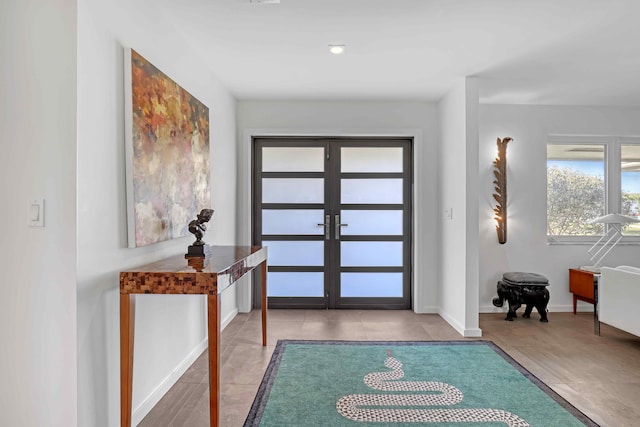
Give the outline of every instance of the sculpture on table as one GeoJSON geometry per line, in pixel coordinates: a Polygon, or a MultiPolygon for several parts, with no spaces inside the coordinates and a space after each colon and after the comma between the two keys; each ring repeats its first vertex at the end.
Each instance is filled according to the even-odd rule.
{"type": "Polygon", "coordinates": [[[187,257],[197,256],[204,257],[205,255],[204,249],[205,243],[202,239],[207,229],[205,223],[209,222],[213,214],[214,210],[212,209],[202,209],[200,213],[197,215],[197,219],[191,221],[188,226],[189,231],[196,237],[196,239],[193,244],[188,247],[187,257]]]}

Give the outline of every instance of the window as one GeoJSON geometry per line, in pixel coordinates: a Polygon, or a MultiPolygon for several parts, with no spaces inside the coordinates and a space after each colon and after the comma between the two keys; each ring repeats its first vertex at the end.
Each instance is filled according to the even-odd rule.
{"type": "MultiPolygon", "coordinates": [[[[569,240],[591,238],[602,235],[605,230],[603,224],[589,224],[590,220],[609,213],[620,213],[640,219],[640,138],[618,137],[550,136],[547,147],[547,234],[550,240],[569,240]]],[[[627,225],[623,230],[624,236],[640,236],[640,223],[627,225]]]]}
{"type": "MultiPolygon", "coordinates": [[[[621,145],[621,161],[620,165],[621,177],[621,192],[622,206],[621,213],[633,217],[640,219],[640,145],[621,145]]],[[[630,235],[640,236],[640,223],[633,223],[623,229],[623,234],[630,235]]]]}

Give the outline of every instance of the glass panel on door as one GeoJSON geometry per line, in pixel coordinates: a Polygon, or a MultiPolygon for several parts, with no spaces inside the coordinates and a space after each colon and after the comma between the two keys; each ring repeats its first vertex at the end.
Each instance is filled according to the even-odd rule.
{"type": "Polygon", "coordinates": [[[349,241],[341,243],[341,266],[346,267],[377,267],[402,266],[403,258],[403,246],[402,242],[349,241]]]}
{"type": "Polygon", "coordinates": [[[267,172],[324,172],[324,147],[263,147],[262,152],[262,171],[267,172]]]}
{"type": "Polygon", "coordinates": [[[399,147],[343,147],[341,150],[341,172],[403,172],[403,148],[399,147]]]}
{"type": "Polygon", "coordinates": [[[342,236],[349,235],[401,235],[403,232],[403,212],[400,210],[342,210],[341,221],[350,225],[341,229],[342,236]]]}
{"type": "Polygon", "coordinates": [[[320,235],[324,233],[324,228],[317,225],[324,222],[324,210],[292,209],[266,209],[262,211],[262,231],[264,235],[320,235]]]}
{"type": "Polygon", "coordinates": [[[324,199],[324,180],[315,178],[264,178],[262,183],[263,189],[263,194],[262,203],[323,203],[324,199]]]}
{"type": "Polygon", "coordinates": [[[341,202],[344,204],[356,203],[357,204],[383,204],[387,203],[400,204],[403,202],[402,195],[403,197],[403,179],[342,179],[341,195],[342,193],[341,202]]]}
{"type": "Polygon", "coordinates": [[[343,297],[390,297],[401,298],[403,295],[403,273],[341,273],[341,289],[343,297]]]}
{"type": "Polygon", "coordinates": [[[269,257],[269,265],[274,266],[324,266],[324,241],[269,241],[265,240],[262,245],[268,247],[269,257]]]}
{"type": "MultiPolygon", "coordinates": [[[[269,272],[268,279],[268,292],[270,297],[324,297],[324,273],[320,272],[269,272]]],[[[271,247],[268,252],[271,253],[271,247]]]]}

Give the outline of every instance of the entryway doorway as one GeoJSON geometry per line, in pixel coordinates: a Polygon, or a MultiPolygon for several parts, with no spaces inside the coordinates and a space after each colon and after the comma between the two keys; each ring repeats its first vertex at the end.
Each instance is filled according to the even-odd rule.
{"type": "Polygon", "coordinates": [[[253,185],[252,204],[253,244],[268,247],[268,303],[270,308],[328,308],[407,309],[411,308],[412,138],[403,137],[393,138],[358,137],[330,138],[308,137],[253,137],[253,185]]]}

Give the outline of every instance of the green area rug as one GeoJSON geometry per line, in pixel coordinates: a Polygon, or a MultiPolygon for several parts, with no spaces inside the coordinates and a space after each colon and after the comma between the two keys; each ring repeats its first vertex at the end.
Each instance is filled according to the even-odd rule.
{"type": "Polygon", "coordinates": [[[407,342],[325,341],[302,341],[284,340],[278,342],[250,412],[245,422],[245,427],[265,427],[414,426],[420,425],[441,426],[476,426],[549,427],[598,426],[594,422],[571,405],[521,366],[491,341],[407,342]]]}

